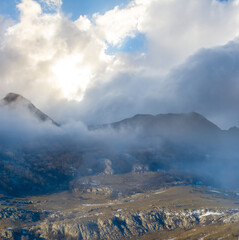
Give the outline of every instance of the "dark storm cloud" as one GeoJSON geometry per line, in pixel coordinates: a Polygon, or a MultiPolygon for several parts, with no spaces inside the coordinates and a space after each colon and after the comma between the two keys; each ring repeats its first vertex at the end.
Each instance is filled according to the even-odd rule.
{"type": "Polygon", "coordinates": [[[239,88],[239,45],[237,41],[235,41],[224,46],[215,48],[202,50],[187,60],[185,64],[174,71],[170,77],[171,81],[175,81],[176,85],[175,94],[176,99],[180,104],[182,111],[192,111],[190,110],[198,111],[214,119],[219,123],[226,126],[230,126],[230,124],[239,124],[238,118],[239,88]]]}

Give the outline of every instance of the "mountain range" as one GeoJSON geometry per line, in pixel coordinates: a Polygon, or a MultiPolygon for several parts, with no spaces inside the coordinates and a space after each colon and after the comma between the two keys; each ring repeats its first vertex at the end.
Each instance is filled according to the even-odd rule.
{"type": "MultiPolygon", "coordinates": [[[[24,193],[47,192],[61,188],[68,188],[76,176],[88,176],[103,173],[120,174],[135,171],[181,171],[209,178],[218,184],[237,185],[239,178],[237,171],[239,164],[239,155],[237,145],[239,138],[239,129],[235,127],[228,130],[222,130],[198,112],[177,114],[160,114],[155,116],[147,114],[139,114],[121,121],[108,124],[90,126],[87,134],[81,137],[81,132],[77,134],[74,128],[74,134],[66,132],[62,135],[49,132],[31,137],[26,141],[12,145],[10,141],[6,142],[0,128],[0,173],[2,177],[0,181],[0,190],[10,193],[24,193]]],[[[64,129],[64,125],[59,124],[32,104],[30,101],[18,94],[9,93],[1,101],[0,107],[11,110],[18,109],[26,111],[40,123],[48,122],[57,129],[64,129]]]]}
{"type": "MultiPolygon", "coordinates": [[[[203,136],[207,135],[209,136],[216,135],[220,133],[229,133],[233,135],[239,135],[239,128],[235,127],[230,128],[228,131],[220,129],[217,125],[210,121],[202,115],[195,112],[189,113],[183,113],[179,114],[173,113],[153,115],[147,114],[138,114],[132,117],[116,122],[108,124],[97,125],[93,125],[89,126],[89,130],[95,130],[111,128],[117,131],[125,130],[123,131],[133,132],[137,131],[146,133],[153,135],[160,135],[166,137],[174,137],[179,136],[183,138],[187,136],[197,134],[203,136]]],[[[34,105],[30,101],[19,94],[13,93],[8,93],[0,102],[0,106],[7,106],[10,108],[17,108],[24,107],[30,114],[41,122],[49,122],[56,126],[60,126],[61,125],[51,118],[46,114],[40,110],[34,105]]]]}

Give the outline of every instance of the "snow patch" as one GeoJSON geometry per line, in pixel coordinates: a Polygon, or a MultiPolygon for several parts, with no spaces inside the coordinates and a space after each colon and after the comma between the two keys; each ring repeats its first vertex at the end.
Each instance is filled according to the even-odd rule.
{"type": "Polygon", "coordinates": [[[166,192],[164,191],[159,191],[157,192],[153,193],[155,194],[160,194],[166,192]]]}
{"type": "Polygon", "coordinates": [[[223,214],[224,213],[215,212],[211,212],[209,211],[204,214],[199,217],[211,216],[209,215],[215,215],[219,216],[223,214]]]}
{"type": "Polygon", "coordinates": [[[221,192],[216,190],[210,190],[210,192],[214,193],[221,194],[221,192]]]}

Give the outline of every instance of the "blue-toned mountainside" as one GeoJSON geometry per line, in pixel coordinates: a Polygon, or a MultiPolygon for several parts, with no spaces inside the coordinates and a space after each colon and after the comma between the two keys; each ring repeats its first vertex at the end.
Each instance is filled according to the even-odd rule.
{"type": "MultiPolygon", "coordinates": [[[[21,115],[23,109],[36,119],[28,129],[27,122],[15,119],[13,125],[7,129],[8,123],[8,116],[3,116],[5,127],[0,128],[0,162],[1,168],[0,191],[12,194],[33,194],[37,192],[48,192],[61,188],[68,189],[76,177],[89,176],[102,173],[111,174],[123,174],[132,172],[159,171],[178,171],[197,176],[201,177],[219,185],[237,185],[238,176],[237,171],[239,155],[237,148],[237,143],[239,139],[239,132],[236,127],[226,130],[222,130],[203,116],[195,112],[183,114],[160,114],[155,116],[142,114],[114,123],[88,127],[90,131],[82,133],[76,129],[69,132],[37,108],[28,100],[20,95],[10,92],[1,102],[1,108],[7,108],[9,112],[18,109],[21,115]],[[49,122],[54,131],[49,127],[43,131],[41,123],[49,122]]],[[[9,125],[13,123],[9,120],[9,125]]]]}

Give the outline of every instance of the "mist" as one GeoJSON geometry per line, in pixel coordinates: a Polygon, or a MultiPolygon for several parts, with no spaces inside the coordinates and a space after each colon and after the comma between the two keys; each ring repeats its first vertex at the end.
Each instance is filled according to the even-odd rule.
{"type": "Polygon", "coordinates": [[[238,176],[237,171],[239,155],[237,149],[237,144],[239,137],[237,128],[225,132],[199,114],[195,113],[184,114],[138,115],[122,121],[111,124],[86,126],[81,122],[72,121],[58,126],[49,121],[43,122],[38,119],[27,109],[23,106],[10,106],[0,107],[0,149],[3,178],[1,182],[1,190],[10,193],[26,194],[38,192],[42,193],[54,190],[68,189],[70,183],[81,177],[99,174],[104,174],[107,168],[114,174],[122,174],[137,171],[171,171],[183,173],[194,176],[195,182],[201,180],[203,184],[231,188],[238,188],[238,176]],[[11,184],[11,188],[6,187],[6,183],[11,184]]]}
{"type": "Polygon", "coordinates": [[[239,236],[238,228],[239,216],[239,153],[238,149],[239,135],[239,0],[88,0],[0,0],[0,239],[105,239],[203,239],[235,238],[239,236]]]}
{"type": "Polygon", "coordinates": [[[75,20],[63,12],[61,1],[44,1],[22,0],[16,6],[19,18],[15,21],[5,16],[0,18],[0,94],[2,98],[9,92],[17,92],[30,100],[60,125],[56,126],[49,121],[42,122],[23,107],[0,106],[0,142],[3,172],[10,172],[7,181],[17,182],[20,193],[22,190],[21,183],[25,182],[32,189],[31,181],[35,182],[36,189],[54,189],[61,181],[63,189],[72,179],[83,176],[102,173],[106,167],[106,160],[110,160],[113,173],[125,173],[133,171],[137,165],[152,171],[167,171],[174,170],[201,175],[211,179],[220,185],[235,186],[238,178],[235,170],[238,164],[238,156],[236,145],[238,138],[238,129],[226,130],[233,126],[239,126],[238,104],[238,64],[239,60],[238,41],[238,1],[215,1],[211,0],[195,1],[171,1],[133,1],[123,6],[114,8],[103,13],[96,13],[91,16],[81,15],[75,20]],[[160,126],[162,119],[156,121],[152,115],[174,113],[191,113],[198,112],[221,128],[208,124],[202,132],[203,125],[189,125],[197,119],[202,119],[197,115],[177,115],[175,121],[160,126]],[[133,117],[137,114],[152,114],[138,122],[131,122],[132,126],[123,126],[110,123],[133,117]],[[141,48],[137,51],[128,51],[126,46],[129,40],[136,41],[139,35],[143,36],[145,48],[141,48]],[[19,180],[14,180],[15,175],[19,180]]]}

